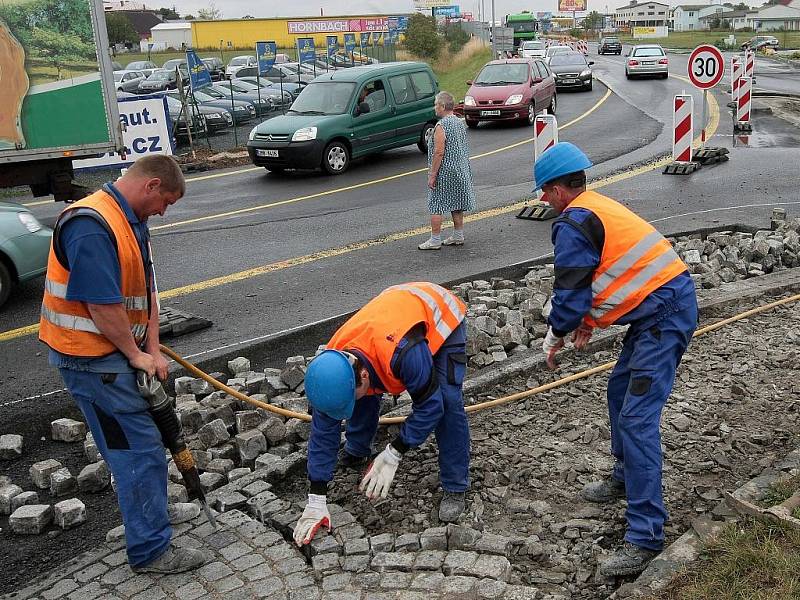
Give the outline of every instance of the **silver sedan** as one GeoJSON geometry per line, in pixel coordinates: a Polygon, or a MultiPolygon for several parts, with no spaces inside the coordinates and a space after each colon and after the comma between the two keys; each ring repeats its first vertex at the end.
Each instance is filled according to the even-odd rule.
{"type": "Polygon", "coordinates": [[[625,73],[627,78],[630,79],[635,76],[653,75],[668,78],[668,72],[669,60],[663,48],[659,45],[652,45],[638,45],[633,47],[631,51],[627,56],[625,66],[625,73]]]}

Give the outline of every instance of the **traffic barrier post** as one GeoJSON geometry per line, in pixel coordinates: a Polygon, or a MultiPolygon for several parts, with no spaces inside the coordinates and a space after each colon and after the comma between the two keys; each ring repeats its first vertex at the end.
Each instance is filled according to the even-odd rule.
{"type": "MultiPolygon", "coordinates": [[[[540,114],[535,117],[533,128],[534,136],[534,158],[535,160],[549,148],[558,143],[558,126],[556,116],[549,114],[540,114]]],[[[524,207],[516,216],[516,218],[527,220],[541,221],[555,218],[557,214],[550,206],[549,204],[538,198],[532,201],[530,206],[524,207]]]]}
{"type": "Polygon", "coordinates": [[[732,97],[731,104],[735,106],[738,98],[738,90],[739,80],[743,74],[743,66],[740,57],[735,56],[731,58],[731,95],[732,97]]]}
{"type": "Polygon", "coordinates": [[[672,152],[673,162],[665,167],[664,174],[690,174],[700,168],[699,163],[692,161],[693,122],[693,97],[686,93],[674,96],[673,107],[673,147],[672,152]]]}
{"type": "MultiPolygon", "coordinates": [[[[698,89],[703,91],[700,146],[692,155],[692,162],[705,165],[727,161],[729,151],[726,147],[706,147],[706,130],[708,123],[707,115],[708,111],[708,91],[723,81],[725,68],[725,59],[719,49],[711,45],[701,44],[691,52],[687,66],[687,72],[690,82],[698,89]]],[[[669,164],[664,173],[671,172],[669,164]]]]}
{"type": "Polygon", "coordinates": [[[753,130],[750,122],[752,93],[752,78],[746,77],[740,77],[738,87],[738,92],[737,105],[735,113],[734,130],[738,132],[748,132],[753,130]]]}

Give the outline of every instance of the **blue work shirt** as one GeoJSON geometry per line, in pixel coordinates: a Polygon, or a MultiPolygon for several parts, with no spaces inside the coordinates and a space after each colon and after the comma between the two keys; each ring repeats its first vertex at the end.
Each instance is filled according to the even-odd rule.
{"type": "MultiPolygon", "coordinates": [[[[336,464],[341,434],[341,421],[328,416],[316,410],[312,422],[312,429],[309,443],[308,474],[310,482],[328,482],[332,480],[336,464]]],[[[391,367],[414,399],[425,394],[434,371],[433,358],[429,346],[424,340],[413,345],[408,350],[402,351],[411,341],[405,336],[398,344],[391,361],[391,367]]],[[[392,444],[400,443],[406,447],[417,447],[425,441],[438,424],[443,413],[444,401],[440,386],[434,392],[421,400],[413,402],[413,410],[401,427],[398,440],[392,444]]],[[[359,357],[369,372],[370,378],[370,387],[379,391],[384,389],[374,369],[364,355],[356,350],[348,350],[359,357]]],[[[359,402],[374,402],[377,406],[381,400],[381,394],[363,397],[359,402]]]]}
{"type": "MultiPolygon", "coordinates": [[[[599,220],[591,211],[583,208],[567,208],[562,214],[578,224],[585,226],[583,231],[566,221],[554,222],[552,233],[554,248],[556,275],[552,299],[552,309],[548,321],[555,335],[562,337],[578,328],[592,307],[592,276],[599,265],[605,233],[599,220]],[[593,239],[587,236],[587,232],[593,233],[593,239]]],[[[666,309],[672,309],[677,299],[686,298],[694,295],[694,283],[687,271],[683,272],[648,295],[636,308],[619,318],[615,324],[623,325],[647,319],[655,319],[666,309]]]]}
{"type": "MultiPolygon", "coordinates": [[[[122,303],[124,298],[121,289],[121,275],[118,254],[111,234],[95,219],[88,216],[78,216],[71,219],[60,228],[58,241],[67,261],[67,267],[70,272],[66,296],[67,300],[97,304],[113,304],[122,303]]],[[[95,358],[77,357],[64,354],[51,348],[49,352],[49,363],[55,367],[81,371],[108,373],[133,372],[126,357],[121,352],[114,352],[106,356],[95,358]]],[[[152,282],[152,267],[149,250],[149,230],[146,223],[139,220],[124,197],[111,182],[104,184],[103,189],[113,197],[123,211],[137,239],[146,269],[152,282]]]]}

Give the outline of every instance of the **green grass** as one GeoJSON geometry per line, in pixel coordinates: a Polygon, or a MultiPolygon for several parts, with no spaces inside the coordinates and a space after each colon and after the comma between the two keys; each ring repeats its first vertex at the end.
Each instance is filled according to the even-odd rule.
{"type": "MultiPolygon", "coordinates": [[[[727,30],[719,31],[697,31],[671,32],[667,38],[651,38],[635,40],[629,36],[621,35],[620,39],[625,43],[657,43],[670,48],[680,48],[691,49],[703,43],[711,44],[732,34],[735,36],[738,45],[761,33],[751,32],[732,32],[727,30]]],[[[788,32],[765,32],[765,35],[774,35],[779,41],[782,48],[800,48],[800,31],[788,32]]]]}
{"type": "Polygon", "coordinates": [[[462,101],[469,87],[465,81],[474,79],[482,66],[491,59],[491,49],[487,48],[481,48],[460,60],[450,61],[442,58],[431,65],[439,81],[440,89],[451,93],[458,102],[462,101]]]}
{"type": "Polygon", "coordinates": [[[764,496],[760,501],[761,506],[768,508],[780,504],[792,496],[796,491],[800,490],[800,475],[796,475],[788,478],[779,480],[770,485],[764,496]]]}
{"type": "Polygon", "coordinates": [[[729,524],[716,540],[707,547],[700,560],[670,584],[669,588],[656,597],[661,600],[784,600],[800,598],[800,532],[791,528],[765,524],[757,521],[746,520],[738,524],[729,524]]]}

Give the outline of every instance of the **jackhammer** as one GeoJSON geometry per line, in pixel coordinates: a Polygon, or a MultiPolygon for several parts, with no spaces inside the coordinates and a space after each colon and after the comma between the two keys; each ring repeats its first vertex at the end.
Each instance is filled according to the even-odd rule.
{"type": "Polygon", "coordinates": [[[164,446],[168,448],[178,469],[182,476],[189,495],[189,500],[197,498],[208,520],[214,528],[219,528],[216,520],[208,505],[199,477],[199,473],[194,461],[193,456],[187,447],[183,438],[182,426],[160,381],[155,377],[149,377],[145,372],[137,371],[137,385],[140,393],[149,403],[149,411],[161,435],[164,446]]]}

